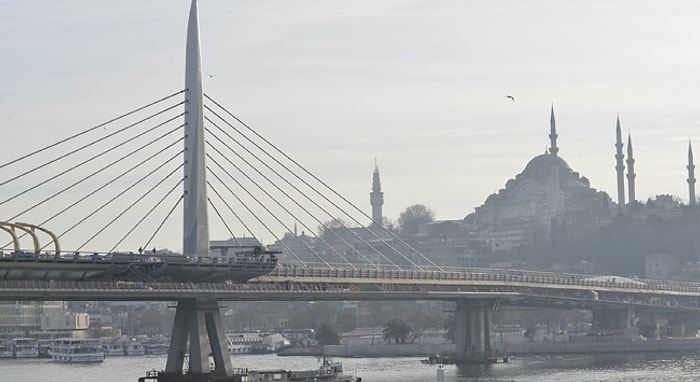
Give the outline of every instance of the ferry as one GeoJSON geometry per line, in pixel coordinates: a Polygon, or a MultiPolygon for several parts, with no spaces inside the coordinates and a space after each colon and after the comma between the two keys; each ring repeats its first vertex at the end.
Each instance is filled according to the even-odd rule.
{"type": "Polygon", "coordinates": [[[128,356],[138,356],[145,355],[145,349],[144,345],[140,342],[138,341],[132,340],[124,343],[124,347],[125,353],[128,356]]]}
{"type": "Polygon", "coordinates": [[[67,338],[55,340],[49,352],[49,354],[53,360],[58,362],[75,363],[98,362],[103,362],[105,358],[105,353],[98,340],[67,338]]]}
{"type": "Polygon", "coordinates": [[[7,341],[5,342],[0,343],[0,358],[13,358],[14,356],[13,346],[11,342],[7,341]]]}
{"type": "Polygon", "coordinates": [[[145,355],[161,355],[168,354],[169,348],[170,347],[166,344],[162,343],[147,343],[144,345],[144,349],[145,355]]]}
{"type": "Polygon", "coordinates": [[[32,338],[14,338],[12,342],[14,354],[14,358],[37,358],[39,355],[39,345],[38,341],[32,338]]]}
{"type": "Polygon", "coordinates": [[[110,341],[103,343],[102,347],[104,352],[106,356],[112,357],[117,356],[123,356],[126,354],[123,341],[116,340],[118,341],[110,341]]]}

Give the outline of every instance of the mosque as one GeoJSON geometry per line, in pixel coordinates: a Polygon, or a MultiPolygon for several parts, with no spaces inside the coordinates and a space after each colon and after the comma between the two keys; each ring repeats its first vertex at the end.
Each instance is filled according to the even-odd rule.
{"type": "MultiPolygon", "coordinates": [[[[553,106],[550,117],[549,148],[542,154],[535,157],[528,162],[522,172],[507,181],[504,188],[488,196],[484,203],[460,221],[445,221],[435,222],[423,230],[425,236],[439,235],[444,238],[448,229],[456,243],[460,235],[487,245],[491,252],[504,251],[538,240],[548,240],[554,235],[563,235],[594,229],[606,223],[617,214],[627,212],[641,216],[650,213],[649,206],[643,210],[635,195],[635,180],[633,148],[631,134],[627,138],[626,162],[623,150],[622,133],[618,116],[616,125],[615,166],[617,181],[617,200],[613,201],[609,194],[591,187],[589,179],[572,169],[559,154],[555,116],[553,106]]],[[[381,222],[381,206],[383,199],[379,186],[378,172],[375,166],[371,200],[373,220],[381,222]]],[[[688,165],[689,205],[695,205],[695,181],[692,148],[689,144],[688,165]]],[[[663,206],[667,213],[678,212],[680,204],[669,195],[657,196],[656,206],[663,206]]]]}

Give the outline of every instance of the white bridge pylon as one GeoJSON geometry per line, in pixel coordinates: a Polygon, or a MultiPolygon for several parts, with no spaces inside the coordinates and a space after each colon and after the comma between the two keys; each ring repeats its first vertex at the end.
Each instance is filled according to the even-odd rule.
{"type": "MultiPolygon", "coordinates": [[[[205,151],[202,79],[198,7],[197,0],[192,0],[188,23],[186,51],[185,84],[185,120],[183,242],[183,255],[209,257],[209,232],[207,210],[205,151]]],[[[214,361],[214,374],[218,376],[230,376],[233,371],[222,322],[222,318],[218,302],[214,299],[189,299],[178,300],[168,356],[165,371],[164,380],[169,378],[165,375],[182,375],[185,354],[189,354],[189,368],[187,376],[197,380],[197,375],[209,374],[208,342],[214,361]]]]}

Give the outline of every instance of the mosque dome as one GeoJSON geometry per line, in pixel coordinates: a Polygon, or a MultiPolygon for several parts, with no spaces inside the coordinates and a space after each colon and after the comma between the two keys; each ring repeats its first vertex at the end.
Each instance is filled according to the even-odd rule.
{"type": "Polygon", "coordinates": [[[572,170],[566,161],[559,156],[545,153],[534,158],[527,164],[521,175],[522,178],[529,179],[535,179],[541,183],[545,183],[552,173],[553,166],[557,166],[559,174],[567,174],[572,172],[572,170]]]}

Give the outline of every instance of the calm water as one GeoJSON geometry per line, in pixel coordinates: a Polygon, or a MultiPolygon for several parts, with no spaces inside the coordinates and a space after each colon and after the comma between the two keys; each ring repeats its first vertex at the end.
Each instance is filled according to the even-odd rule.
{"type": "MultiPolygon", "coordinates": [[[[593,381],[619,382],[624,381],[700,381],[700,353],[666,354],[539,357],[513,357],[509,363],[484,366],[461,367],[446,365],[445,382],[558,381],[578,382],[593,381]]],[[[166,356],[145,356],[141,357],[120,357],[108,358],[103,364],[79,365],[62,364],[42,359],[20,360],[0,359],[0,382],[74,382],[79,381],[134,382],[148,370],[164,368],[166,356]]],[[[355,373],[367,382],[425,382],[435,381],[436,366],[422,364],[419,358],[341,358],[346,373],[355,373]]],[[[234,367],[303,369],[316,367],[318,360],[314,357],[278,357],[274,355],[248,355],[234,358],[234,367]]]]}

